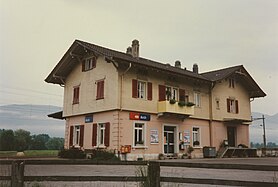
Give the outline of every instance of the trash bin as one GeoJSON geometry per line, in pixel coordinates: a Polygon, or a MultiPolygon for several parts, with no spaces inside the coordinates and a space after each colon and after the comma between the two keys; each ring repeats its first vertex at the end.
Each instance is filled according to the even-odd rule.
{"type": "Polygon", "coordinates": [[[204,158],[215,158],[216,156],[216,148],[214,147],[203,147],[203,154],[204,158]]]}

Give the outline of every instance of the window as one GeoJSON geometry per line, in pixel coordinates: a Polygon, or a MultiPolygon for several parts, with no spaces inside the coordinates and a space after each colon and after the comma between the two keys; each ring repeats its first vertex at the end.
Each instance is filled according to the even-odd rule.
{"type": "Polygon", "coordinates": [[[192,133],[193,143],[194,148],[195,147],[199,147],[200,145],[200,129],[197,127],[193,127],[192,133]]]}
{"type": "Polygon", "coordinates": [[[194,94],[194,103],[196,107],[201,107],[201,94],[196,92],[194,94]]]}
{"type": "Polygon", "coordinates": [[[144,138],[145,135],[144,130],[144,123],[135,123],[134,126],[134,146],[143,146],[145,145],[144,138]]]}
{"type": "Polygon", "coordinates": [[[230,113],[237,113],[235,114],[239,113],[239,109],[238,100],[236,100],[232,98],[228,98],[227,101],[227,112],[230,113]]]}
{"type": "Polygon", "coordinates": [[[235,86],[235,82],[234,78],[230,78],[229,81],[229,86],[230,88],[234,88],[235,86]]]}
{"type": "Polygon", "coordinates": [[[170,100],[172,99],[178,101],[178,88],[177,88],[166,86],[165,89],[166,94],[165,95],[165,99],[169,101],[170,100]]]}
{"type": "Polygon", "coordinates": [[[73,88],[73,104],[78,104],[79,102],[79,96],[80,86],[77,86],[73,88]]]}
{"type": "Polygon", "coordinates": [[[109,146],[110,136],[110,123],[108,122],[106,123],[95,123],[93,124],[92,141],[92,146],[104,146],[108,147],[109,146]]]}
{"type": "Polygon", "coordinates": [[[84,132],[84,125],[78,125],[74,126],[71,126],[70,128],[69,145],[72,146],[78,146],[82,147],[83,146],[84,132]]]}
{"type": "Polygon", "coordinates": [[[92,69],[96,67],[96,57],[89,57],[91,58],[87,58],[83,61],[82,66],[82,71],[87,71],[92,69]]]}
{"type": "Polygon", "coordinates": [[[98,125],[98,129],[99,135],[98,144],[100,145],[104,145],[105,130],[105,124],[102,123],[98,125]]]}
{"type": "Polygon", "coordinates": [[[97,91],[96,98],[97,100],[102,99],[104,99],[104,80],[99,80],[101,81],[97,81],[97,91]]]}
{"type": "Polygon", "coordinates": [[[138,93],[137,98],[146,99],[146,83],[141,81],[138,81],[137,87],[138,85],[137,91],[138,89],[137,93],[137,95],[138,93]]]}
{"type": "Polygon", "coordinates": [[[218,99],[214,100],[216,101],[216,109],[219,110],[220,110],[220,100],[218,99]]]}
{"type": "Polygon", "coordinates": [[[134,98],[138,98],[143,99],[152,100],[152,83],[150,82],[139,81],[135,79],[133,79],[132,82],[132,97],[134,98]]]}

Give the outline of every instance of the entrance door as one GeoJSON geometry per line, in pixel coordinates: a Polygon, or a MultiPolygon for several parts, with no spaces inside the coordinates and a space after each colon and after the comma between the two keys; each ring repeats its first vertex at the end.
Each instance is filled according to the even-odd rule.
{"type": "Polygon", "coordinates": [[[175,129],[175,127],[167,126],[165,126],[164,129],[164,153],[167,154],[172,154],[174,153],[175,139],[174,133],[175,129]]]}
{"type": "Polygon", "coordinates": [[[236,145],[236,141],[235,143],[236,136],[235,138],[236,134],[236,127],[227,127],[228,142],[228,146],[233,147],[237,146],[236,145]]]}

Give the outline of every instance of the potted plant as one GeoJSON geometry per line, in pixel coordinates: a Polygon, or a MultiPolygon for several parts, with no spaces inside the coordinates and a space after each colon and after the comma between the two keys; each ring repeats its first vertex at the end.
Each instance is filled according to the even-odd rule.
{"type": "Polygon", "coordinates": [[[195,104],[191,102],[187,102],[186,105],[186,106],[190,107],[195,105],[195,104]]]}
{"type": "Polygon", "coordinates": [[[161,160],[164,160],[165,159],[164,154],[160,153],[158,157],[160,161],[161,160]]]}
{"type": "Polygon", "coordinates": [[[166,90],[165,93],[165,94],[168,100],[171,96],[171,91],[170,90],[166,90]]]}
{"type": "Polygon", "coordinates": [[[179,101],[178,104],[180,107],[184,107],[186,105],[185,101],[179,101]]]}
{"type": "Polygon", "coordinates": [[[169,103],[171,104],[175,104],[176,102],[176,100],[174,99],[170,99],[169,103]]]}
{"type": "Polygon", "coordinates": [[[189,154],[185,153],[182,155],[182,159],[184,159],[188,157],[188,155],[189,154]]]}
{"type": "Polygon", "coordinates": [[[194,150],[195,149],[191,146],[188,146],[187,148],[188,158],[191,159],[191,154],[194,150]]]}

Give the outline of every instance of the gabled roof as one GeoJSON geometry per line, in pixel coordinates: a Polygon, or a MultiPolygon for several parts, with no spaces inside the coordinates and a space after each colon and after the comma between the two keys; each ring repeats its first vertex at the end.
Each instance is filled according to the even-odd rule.
{"type": "Polygon", "coordinates": [[[216,82],[230,77],[236,75],[236,78],[246,87],[249,92],[251,98],[262,97],[266,96],[266,95],[247,71],[242,64],[237,66],[235,66],[222,69],[218,70],[211,71],[209,72],[201,73],[201,75],[210,80],[213,82],[216,82]]]}
{"type": "Polygon", "coordinates": [[[244,66],[240,65],[237,65],[239,66],[230,67],[218,70],[211,71],[203,73],[201,73],[201,75],[212,81],[216,81],[224,79],[228,77],[236,71],[242,68],[244,66]]]}
{"type": "Polygon", "coordinates": [[[231,67],[199,74],[194,72],[172,66],[171,65],[155,61],[139,57],[133,57],[132,55],[107,48],[79,40],[75,40],[59,62],[45,80],[46,82],[51,83],[63,85],[66,78],[75,66],[79,63],[81,58],[89,51],[97,55],[103,56],[107,59],[121,63],[131,63],[134,65],[138,65],[169,73],[182,76],[182,77],[189,78],[205,82],[206,83],[215,82],[227,78],[233,74],[237,73],[242,81],[243,81],[249,92],[251,98],[260,97],[264,97],[266,95],[257,84],[245,69],[242,65],[231,67]]]}
{"type": "Polygon", "coordinates": [[[101,55],[108,58],[108,59],[112,59],[118,62],[128,62],[133,64],[142,66],[152,68],[163,71],[189,77],[207,82],[209,82],[209,80],[201,75],[190,71],[172,66],[168,64],[162,63],[147,59],[139,57],[139,58],[134,57],[129,54],[110,49],[86,42],[78,40],[75,40],[74,42],[53,70],[45,80],[45,81],[49,83],[60,84],[64,84],[62,79],[66,77],[78,62],[75,57],[74,59],[72,54],[77,54],[82,55],[86,49],[98,55],[101,55]]]}

